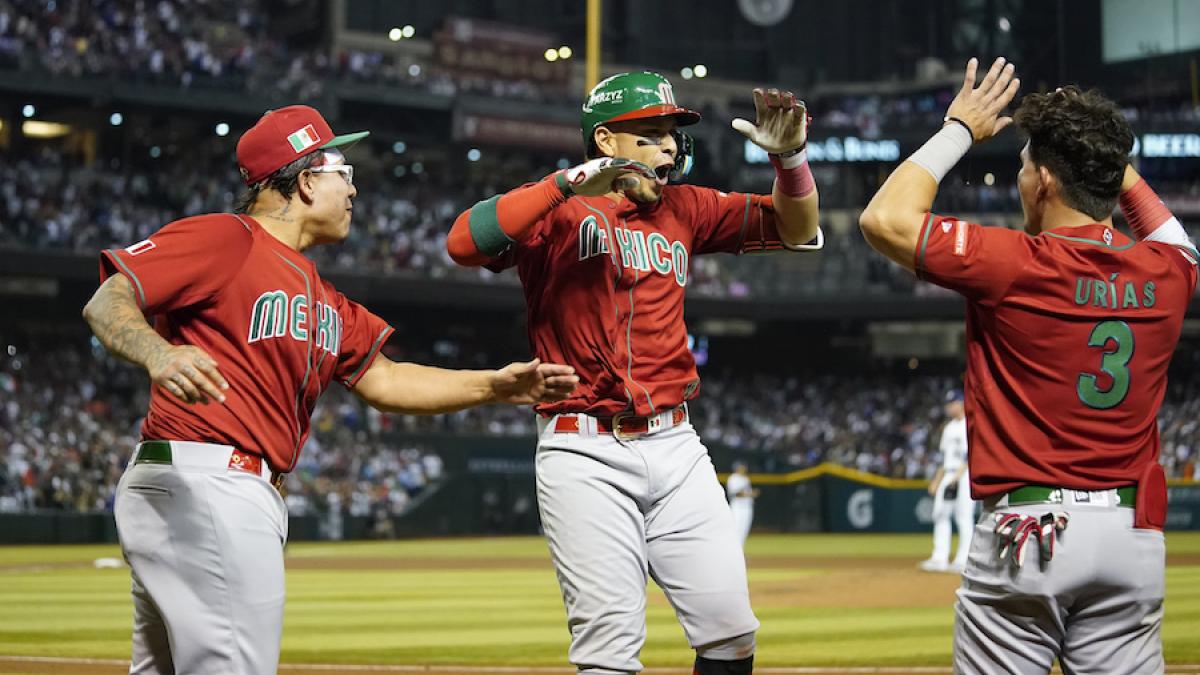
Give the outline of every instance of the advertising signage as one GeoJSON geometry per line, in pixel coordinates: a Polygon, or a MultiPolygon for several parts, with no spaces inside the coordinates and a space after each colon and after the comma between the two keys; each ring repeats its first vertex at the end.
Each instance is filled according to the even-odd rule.
{"type": "MultiPolygon", "coordinates": [[[[809,161],[813,163],[824,162],[855,162],[898,161],[900,157],[900,142],[894,139],[867,139],[851,136],[820,139],[810,139],[807,146],[809,161]]],[[[767,153],[756,145],[747,140],[744,144],[744,159],[748,164],[764,164],[769,162],[767,153]]]]}
{"type": "MultiPolygon", "coordinates": [[[[901,140],[889,138],[868,139],[852,136],[809,139],[808,148],[809,161],[813,163],[856,162],[899,162],[924,141],[924,136],[919,142],[915,139],[906,139],[903,157],[901,153],[901,140]]],[[[1133,156],[1151,159],[1167,158],[1200,159],[1200,133],[1144,133],[1135,137],[1133,156]]],[[[744,141],[744,161],[749,164],[765,164],[769,162],[766,152],[749,141],[744,141]]],[[[993,156],[1010,152],[1011,148],[1004,143],[990,143],[974,150],[978,154],[993,156]]]]}

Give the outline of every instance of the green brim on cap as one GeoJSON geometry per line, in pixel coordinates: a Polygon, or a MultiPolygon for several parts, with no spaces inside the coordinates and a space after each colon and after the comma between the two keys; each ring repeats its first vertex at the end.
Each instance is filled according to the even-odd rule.
{"type": "Polygon", "coordinates": [[[362,131],[353,133],[335,136],[332,140],[319,147],[322,149],[342,146],[356,142],[369,135],[370,131],[362,131]]]}

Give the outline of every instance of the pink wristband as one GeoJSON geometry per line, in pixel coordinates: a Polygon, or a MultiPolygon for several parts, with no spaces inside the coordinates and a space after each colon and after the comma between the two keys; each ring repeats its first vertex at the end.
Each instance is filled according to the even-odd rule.
{"type": "Polygon", "coordinates": [[[1140,240],[1151,234],[1172,217],[1170,212],[1143,178],[1137,182],[1132,188],[1120,195],[1119,201],[1122,213],[1124,214],[1135,234],[1136,238],[1140,240]]]}
{"type": "Polygon", "coordinates": [[[773,154],[768,156],[776,172],[776,183],[783,194],[795,198],[802,198],[815,191],[815,182],[807,160],[807,151],[803,150],[799,153],[790,157],[782,158],[773,154]]]}

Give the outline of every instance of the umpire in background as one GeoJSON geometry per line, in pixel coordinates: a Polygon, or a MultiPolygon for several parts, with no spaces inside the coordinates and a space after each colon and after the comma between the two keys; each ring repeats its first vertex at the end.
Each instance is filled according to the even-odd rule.
{"type": "Polygon", "coordinates": [[[985,502],[958,594],[953,658],[955,673],[1047,673],[1057,658],[1065,673],[1163,673],[1161,636],[1164,584],[1166,493],[1156,416],[1166,388],[1167,371],[1196,282],[1196,251],[1147,186],[1122,185],[1134,136],[1115,104],[1096,93],[1071,88],[1026,96],[1014,118],[1027,140],[1017,181],[1027,226],[1024,233],[931,214],[938,183],[974,143],[990,138],[1015,120],[1000,115],[1019,89],[1013,66],[998,58],[976,88],[976,60],[970,60],[962,88],[947,111],[944,127],[891,174],[859,218],[863,233],[874,248],[926,280],[963,294],[967,311],[966,406],[972,493],[985,502]],[[1119,198],[1139,238],[1136,242],[1113,228],[1111,216],[1119,198]]]}

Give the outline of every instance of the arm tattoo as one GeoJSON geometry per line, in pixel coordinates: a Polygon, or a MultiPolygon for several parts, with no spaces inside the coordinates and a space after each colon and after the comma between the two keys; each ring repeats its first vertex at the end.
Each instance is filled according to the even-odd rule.
{"type": "Polygon", "coordinates": [[[132,287],[123,275],[115,275],[101,286],[85,308],[84,316],[96,336],[111,354],[152,371],[151,365],[155,359],[164,357],[171,345],[153,329],[137,305],[133,295],[132,287]]]}

